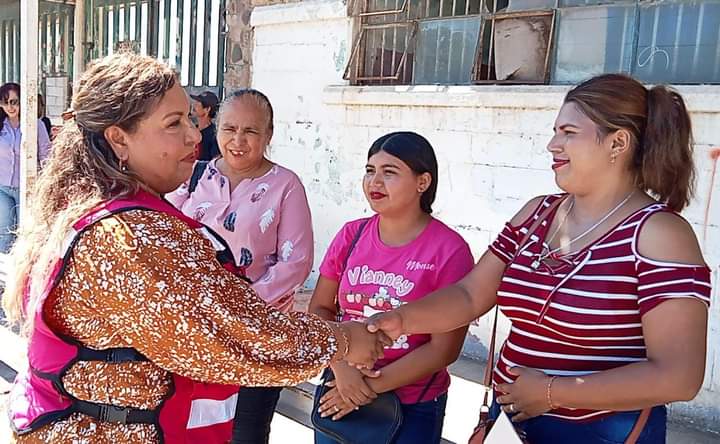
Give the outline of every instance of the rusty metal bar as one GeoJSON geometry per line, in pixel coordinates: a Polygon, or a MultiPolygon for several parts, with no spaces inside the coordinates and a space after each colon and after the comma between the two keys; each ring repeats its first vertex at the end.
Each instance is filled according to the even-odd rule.
{"type": "Polygon", "coordinates": [[[556,20],[556,10],[554,10],[552,15],[551,22],[547,44],[546,53],[544,64],[544,82],[542,83],[547,83],[549,81],[550,69],[550,56],[553,42],[555,22],[556,20]]]}
{"type": "Polygon", "coordinates": [[[360,17],[369,17],[381,15],[397,14],[401,13],[405,11],[408,5],[409,0],[404,0],[402,5],[399,9],[391,10],[376,11],[368,12],[364,12],[359,14],[360,17]]]}
{"type": "MultiPolygon", "coordinates": [[[[349,72],[352,65],[353,61],[359,52],[360,45],[363,40],[363,37],[365,33],[366,29],[363,27],[360,32],[350,55],[349,61],[345,71],[343,75],[343,79],[349,80],[349,72]]],[[[356,68],[356,78],[359,77],[359,73],[356,68]]]]}
{"type": "Polygon", "coordinates": [[[554,16],[554,10],[548,10],[546,11],[522,11],[516,12],[498,13],[493,15],[493,19],[498,19],[500,20],[510,18],[540,17],[545,16],[554,16]]]}

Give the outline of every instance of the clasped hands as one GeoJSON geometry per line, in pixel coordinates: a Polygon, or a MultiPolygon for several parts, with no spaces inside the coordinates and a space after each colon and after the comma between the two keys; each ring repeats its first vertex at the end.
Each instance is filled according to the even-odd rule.
{"type": "MultiPolygon", "coordinates": [[[[334,415],[332,419],[338,419],[362,405],[369,403],[377,396],[370,386],[373,378],[378,376],[379,372],[370,371],[375,360],[366,359],[370,357],[382,358],[382,349],[373,348],[374,353],[369,353],[366,345],[350,338],[350,351],[346,359],[350,365],[344,367],[357,372],[351,375],[344,369],[338,375],[339,382],[332,381],[327,385],[334,388],[328,391],[321,400],[320,412],[325,416],[334,415]],[[364,353],[360,348],[365,348],[364,353]]],[[[513,422],[523,421],[542,414],[552,409],[549,397],[549,376],[542,372],[531,368],[513,367],[509,371],[518,377],[513,383],[499,384],[496,388],[501,395],[496,400],[504,410],[512,415],[513,422]]],[[[376,345],[390,346],[394,340],[405,333],[402,316],[396,309],[388,312],[377,314],[367,319],[361,326],[365,327],[369,333],[376,334],[376,345]]]]}
{"type": "Polygon", "coordinates": [[[402,317],[395,311],[375,315],[369,318],[365,322],[351,321],[342,322],[338,325],[342,330],[348,345],[347,351],[342,359],[351,366],[360,369],[372,369],[376,360],[382,358],[384,347],[391,346],[395,340],[402,334],[402,317]]]}

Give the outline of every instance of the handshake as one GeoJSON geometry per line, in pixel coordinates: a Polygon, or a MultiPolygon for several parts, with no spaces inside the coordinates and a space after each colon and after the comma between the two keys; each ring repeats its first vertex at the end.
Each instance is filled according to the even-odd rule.
{"type": "Polygon", "coordinates": [[[396,310],[374,315],[363,322],[353,321],[345,321],[336,325],[343,333],[344,338],[347,342],[347,352],[342,359],[348,362],[351,366],[372,369],[376,361],[384,356],[383,349],[393,344],[394,340],[403,334],[402,316],[396,310]]]}

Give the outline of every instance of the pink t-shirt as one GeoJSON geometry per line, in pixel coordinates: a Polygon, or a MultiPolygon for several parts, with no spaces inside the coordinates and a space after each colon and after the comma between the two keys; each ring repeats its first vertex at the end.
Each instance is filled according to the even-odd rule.
{"type": "Polygon", "coordinates": [[[208,164],[193,193],[189,195],[187,182],[165,196],[167,200],[188,216],[208,226],[225,239],[232,251],[237,265],[246,267],[247,276],[252,280],[254,289],[263,300],[282,311],[288,311],[292,308],[296,289],[301,286],[309,274],[313,261],[313,236],[310,210],[303,185],[295,173],[276,164],[262,177],[243,180],[231,191],[226,177],[221,174],[214,159],[208,164]]]}
{"type": "MultiPolygon", "coordinates": [[[[347,223],[335,237],[328,250],[320,267],[321,276],[339,282],[338,297],[344,320],[356,319],[361,320],[379,312],[389,311],[405,303],[419,299],[431,292],[457,282],[473,268],[473,257],[467,244],[460,235],[434,218],[419,236],[407,245],[399,247],[389,247],[380,240],[378,228],[379,218],[376,214],[369,219],[347,261],[347,267],[343,274],[343,267],[352,241],[365,218],[347,223]]],[[[395,390],[402,403],[409,404],[431,400],[447,391],[450,381],[448,371],[443,369],[436,375],[422,399],[422,393],[432,377],[426,377],[395,390]]],[[[399,337],[393,346],[385,349],[385,358],[377,362],[377,367],[381,367],[402,357],[431,339],[426,333],[399,337]]]]}

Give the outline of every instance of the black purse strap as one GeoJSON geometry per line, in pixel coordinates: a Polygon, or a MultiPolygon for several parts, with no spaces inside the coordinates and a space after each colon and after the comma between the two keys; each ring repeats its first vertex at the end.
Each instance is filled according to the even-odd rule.
{"type": "Polygon", "coordinates": [[[341,275],[342,276],[347,268],[347,265],[352,252],[354,249],[365,227],[371,219],[369,218],[362,221],[351,242],[343,264],[343,267],[341,275]]]}
{"type": "Polygon", "coordinates": [[[416,403],[420,403],[435,380],[439,374],[440,373],[439,371],[432,374],[432,375],[426,384],[423,390],[419,396],[416,402],[416,403]]]}
{"type": "MultiPolygon", "coordinates": [[[[499,309],[497,303],[495,306],[493,323],[488,350],[488,356],[483,380],[483,384],[485,389],[481,406],[479,424],[482,424],[490,408],[489,399],[489,395],[492,390],[492,375],[494,368],[494,356],[496,340],[497,324],[499,309]]],[[[522,253],[524,247],[543,222],[566,198],[562,197],[553,202],[544,210],[539,210],[537,218],[532,224],[523,238],[518,244],[513,260],[522,253]]]]}
{"type": "MultiPolygon", "coordinates": [[[[352,252],[354,249],[365,227],[371,219],[369,218],[362,221],[351,242],[348,251],[344,260],[342,270],[340,274],[341,280],[347,268],[348,262],[352,252]]],[[[336,321],[341,323],[341,310],[339,302],[338,294],[336,293],[335,297],[336,317],[336,321]]]]}
{"type": "Polygon", "coordinates": [[[195,190],[199,181],[203,174],[209,162],[210,161],[197,161],[194,166],[193,170],[188,186],[188,191],[191,195],[195,190]]]}

